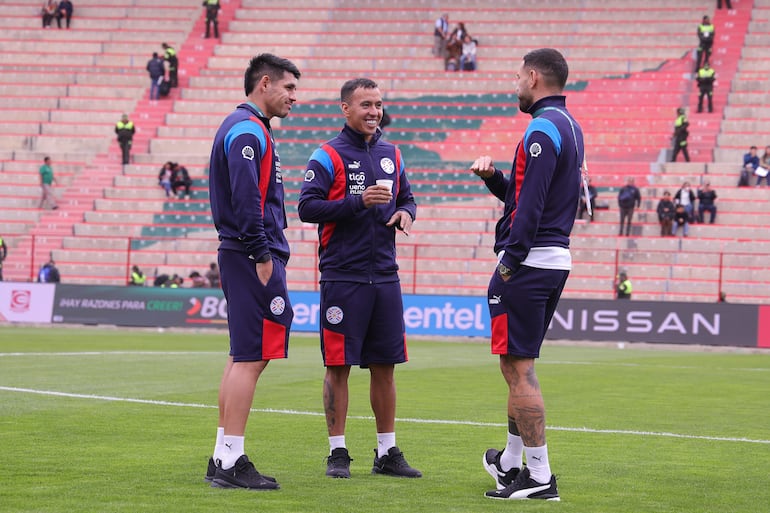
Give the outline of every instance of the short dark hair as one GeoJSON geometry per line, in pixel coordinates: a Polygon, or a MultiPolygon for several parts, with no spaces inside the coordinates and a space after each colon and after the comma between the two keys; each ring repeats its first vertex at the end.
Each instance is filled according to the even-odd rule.
{"type": "Polygon", "coordinates": [[[557,87],[562,91],[566,84],[569,72],[567,62],[560,52],[551,48],[542,48],[531,51],[524,56],[523,60],[525,66],[535,69],[544,76],[546,84],[553,87],[557,87]]]}
{"type": "Polygon", "coordinates": [[[285,72],[291,73],[295,78],[299,79],[301,74],[296,65],[287,59],[281,58],[269,53],[263,53],[252,58],[245,72],[244,79],[244,88],[246,96],[249,96],[262,76],[267,75],[272,81],[278,81],[282,79],[285,72]]]}
{"type": "Polygon", "coordinates": [[[350,98],[355,90],[360,88],[369,89],[373,89],[378,88],[377,83],[368,78],[358,78],[352,79],[344,83],[341,89],[340,96],[341,102],[346,103],[350,102],[350,98]]]}

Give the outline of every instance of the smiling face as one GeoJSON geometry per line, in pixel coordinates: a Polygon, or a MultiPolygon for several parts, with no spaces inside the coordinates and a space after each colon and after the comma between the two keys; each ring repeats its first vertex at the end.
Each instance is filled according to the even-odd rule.
{"type": "Polygon", "coordinates": [[[269,118],[275,117],[284,118],[288,115],[293,105],[296,101],[296,94],[298,79],[292,74],[288,72],[284,72],[280,80],[271,80],[268,75],[263,75],[254,90],[257,93],[262,93],[258,102],[255,97],[251,100],[263,109],[265,116],[269,118]]]}
{"type": "Polygon", "coordinates": [[[383,115],[383,105],[381,93],[379,88],[366,88],[360,87],[354,90],[347,102],[342,102],[341,107],[347,123],[352,129],[363,134],[368,142],[375,133],[383,115]]]}
{"type": "Polygon", "coordinates": [[[268,79],[268,83],[265,92],[265,114],[269,117],[274,117],[284,118],[289,115],[292,106],[297,100],[297,84],[298,80],[288,71],[284,71],[281,79],[277,81],[268,79]]]}

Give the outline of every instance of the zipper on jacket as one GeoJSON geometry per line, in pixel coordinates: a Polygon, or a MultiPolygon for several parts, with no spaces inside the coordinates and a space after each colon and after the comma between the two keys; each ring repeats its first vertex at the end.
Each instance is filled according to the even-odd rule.
{"type": "MultiPolygon", "coordinates": [[[[374,272],[376,248],[376,240],[375,236],[376,232],[376,226],[373,221],[371,224],[371,242],[369,272],[369,284],[374,284],[374,272]]],[[[371,156],[371,146],[369,142],[365,142],[366,153],[369,160],[370,168],[372,171],[372,178],[376,180],[375,176],[376,171],[373,160],[371,156]]],[[[376,219],[376,210],[374,210],[369,214],[376,219]]],[[[377,205],[375,205],[371,208],[376,209],[377,205]]]]}

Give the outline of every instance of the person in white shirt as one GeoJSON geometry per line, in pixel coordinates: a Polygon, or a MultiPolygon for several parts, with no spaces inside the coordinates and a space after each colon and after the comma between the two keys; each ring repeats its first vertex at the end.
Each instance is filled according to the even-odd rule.
{"type": "Polygon", "coordinates": [[[476,71],[476,50],[477,42],[467,34],[464,37],[462,49],[462,54],[460,58],[460,71],[476,71]]]}

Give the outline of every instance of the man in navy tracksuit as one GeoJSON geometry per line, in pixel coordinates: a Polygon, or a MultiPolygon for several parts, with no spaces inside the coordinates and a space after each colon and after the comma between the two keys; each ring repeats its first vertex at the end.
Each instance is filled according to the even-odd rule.
{"type": "Polygon", "coordinates": [[[497,224],[495,250],[498,255],[498,265],[489,284],[488,298],[492,328],[492,353],[500,355],[500,368],[509,388],[508,401],[508,441],[504,450],[488,449],[481,461],[496,482],[496,489],[486,493],[487,497],[501,499],[536,499],[559,500],[555,477],[551,473],[545,439],[545,410],[534,367],[547,329],[553,315],[571,267],[569,240],[579,200],[584,155],[582,129],[566,110],[563,91],[568,75],[568,66],[562,55],[554,49],[539,49],[526,54],[517,75],[517,92],[520,110],[534,117],[516,149],[512,171],[508,177],[494,167],[490,157],[482,156],[471,165],[471,170],[483,179],[490,191],[505,204],[503,216],[497,224]],[[527,466],[522,465],[522,451],[526,454],[527,466]]]}
{"type": "Polygon", "coordinates": [[[285,266],[289,258],[289,246],[283,232],[286,227],[283,186],[280,163],[269,122],[272,117],[287,117],[296,98],[296,88],[300,73],[293,63],[270,54],[262,54],[252,59],[245,73],[244,86],[248,102],[241,104],[223,122],[215,136],[210,159],[210,200],[213,219],[221,242],[218,253],[222,290],[227,301],[230,352],[221,383],[219,419],[214,455],[209,462],[206,478],[213,486],[225,488],[274,489],[279,487],[274,479],[258,473],[244,452],[244,433],[257,380],[270,360],[286,358],[289,334],[293,313],[287,292],[285,266]]]}
{"type": "Polygon", "coordinates": [[[394,366],[407,360],[403,308],[395,247],[395,231],[400,230],[408,234],[416,214],[416,208],[399,149],[381,138],[380,123],[383,111],[381,92],[374,81],[362,78],[347,81],[341,89],[341,108],[347,122],[340,134],[320,147],[310,157],[298,206],[300,218],[305,222],[318,223],[321,282],[321,348],[326,371],[323,394],[330,448],[325,475],[337,478],[350,478],[350,458],[345,442],[345,426],[348,404],[348,378],[352,364],[370,370],[370,398],[376,421],[377,445],[372,472],[399,477],[420,477],[421,473],[408,465],[395,440],[396,389],[394,379],[394,366]]]}

